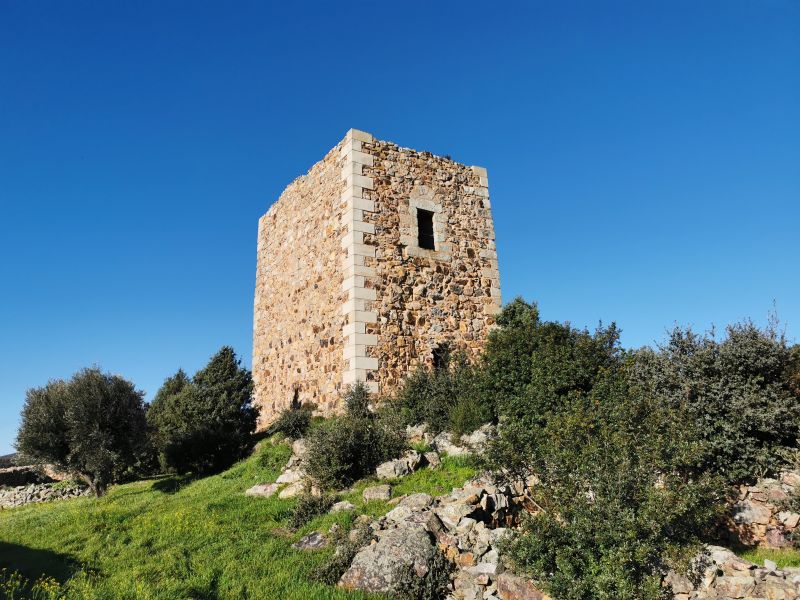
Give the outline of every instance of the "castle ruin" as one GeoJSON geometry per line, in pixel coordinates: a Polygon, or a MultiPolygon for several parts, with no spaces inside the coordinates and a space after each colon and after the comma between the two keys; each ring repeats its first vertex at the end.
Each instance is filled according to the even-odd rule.
{"type": "Polygon", "coordinates": [[[293,181],[259,221],[254,315],[253,374],[256,405],[261,408],[261,429],[294,401],[313,402],[324,416],[341,412],[341,392],[357,381],[363,381],[374,393],[391,394],[410,371],[437,363],[444,348],[475,354],[481,350],[501,304],[498,265],[486,170],[379,140],[362,131],[350,130],[342,141],[304,175],[293,181]]]}

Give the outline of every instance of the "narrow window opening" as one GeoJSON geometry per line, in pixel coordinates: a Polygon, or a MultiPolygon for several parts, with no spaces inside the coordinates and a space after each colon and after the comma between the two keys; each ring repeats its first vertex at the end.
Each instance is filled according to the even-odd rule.
{"type": "Polygon", "coordinates": [[[293,398],[291,402],[291,410],[299,410],[301,406],[300,397],[299,399],[300,391],[299,387],[295,387],[293,393],[293,398]]]}
{"type": "Polygon", "coordinates": [[[434,212],[417,208],[418,241],[419,247],[425,249],[435,250],[433,220],[434,212]]]}
{"type": "Polygon", "coordinates": [[[438,371],[443,369],[447,366],[449,351],[447,345],[434,347],[432,352],[432,356],[433,370],[438,371]]]}

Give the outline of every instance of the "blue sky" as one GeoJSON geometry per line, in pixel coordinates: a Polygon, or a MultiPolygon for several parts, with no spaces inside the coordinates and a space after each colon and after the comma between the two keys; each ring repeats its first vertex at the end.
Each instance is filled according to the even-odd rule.
{"type": "Polygon", "coordinates": [[[599,321],[619,323],[625,347],[653,344],[675,322],[703,329],[749,316],[763,324],[774,303],[791,339],[800,337],[800,8],[798,1],[437,3],[302,3],[151,1],[131,3],[0,0],[0,454],[11,451],[25,390],[92,364],[128,377],[151,397],[165,377],[181,367],[193,373],[223,344],[233,345],[249,366],[257,220],[291,180],[308,169],[353,126],[394,142],[488,167],[504,299],[519,295],[539,302],[543,317],[593,327],[599,321]]]}

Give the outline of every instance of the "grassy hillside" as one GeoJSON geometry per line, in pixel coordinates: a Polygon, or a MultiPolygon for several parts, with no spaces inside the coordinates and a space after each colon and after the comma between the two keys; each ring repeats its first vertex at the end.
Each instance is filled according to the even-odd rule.
{"type": "MultiPolygon", "coordinates": [[[[345,592],[313,581],[314,570],[325,561],[331,550],[304,552],[292,549],[291,544],[310,530],[326,530],[334,521],[346,525],[360,513],[379,515],[391,508],[383,502],[362,503],[361,492],[369,481],[360,482],[345,498],[357,505],[357,511],[319,517],[299,531],[288,530],[287,523],[295,500],[248,498],[242,492],[256,483],[274,481],[290,456],[290,448],[282,444],[264,447],[250,458],[219,475],[193,481],[165,478],[116,486],[104,497],[34,505],[0,512],[0,568],[6,567],[5,587],[13,587],[8,573],[17,571],[32,581],[44,576],[52,578],[38,596],[44,598],[221,599],[272,598],[304,600],[313,599],[368,598],[362,594],[345,592]]],[[[442,468],[436,471],[422,470],[396,483],[394,495],[420,491],[441,495],[474,475],[474,469],[466,462],[446,458],[442,468]]]]}

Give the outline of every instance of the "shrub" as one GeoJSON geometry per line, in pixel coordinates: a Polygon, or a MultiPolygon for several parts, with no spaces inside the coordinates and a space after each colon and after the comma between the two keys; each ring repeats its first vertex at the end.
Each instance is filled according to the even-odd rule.
{"type": "Polygon", "coordinates": [[[293,402],[290,407],[282,411],[279,416],[271,426],[267,429],[266,434],[271,435],[280,433],[290,438],[301,438],[306,434],[310,427],[312,420],[313,412],[316,407],[312,404],[301,405],[293,402]]]}
{"type": "Polygon", "coordinates": [[[619,369],[622,357],[618,342],[619,332],[615,326],[599,327],[594,333],[574,328],[567,324],[539,321],[535,307],[518,300],[501,313],[499,322],[504,323],[496,334],[492,334],[486,353],[486,382],[483,389],[496,389],[499,421],[498,436],[487,453],[491,466],[500,471],[512,471],[523,477],[530,474],[528,451],[538,444],[541,433],[551,415],[590,393],[598,381],[619,369]],[[504,360],[510,363],[520,380],[512,381],[501,371],[504,360]]]}
{"type": "Polygon", "coordinates": [[[405,424],[414,425],[425,422],[433,433],[446,430],[459,434],[470,433],[493,418],[493,407],[483,399],[489,397],[481,392],[482,374],[479,368],[471,364],[462,352],[454,355],[445,355],[443,364],[440,368],[418,369],[405,380],[393,404],[400,413],[405,424]]]}
{"type": "Polygon", "coordinates": [[[347,410],[345,415],[329,419],[310,434],[305,464],[306,472],[322,487],[344,487],[359,479],[371,474],[380,463],[400,455],[407,447],[404,432],[399,423],[384,412],[376,413],[369,409],[369,393],[361,382],[348,390],[345,399],[347,410]]]}
{"type": "Polygon", "coordinates": [[[108,485],[121,479],[134,466],[146,440],[146,426],[143,393],[135,389],[134,385],[121,377],[102,372],[96,367],[77,372],[69,381],[58,380],[49,382],[46,386],[28,390],[16,443],[17,449],[40,463],[54,463],[63,469],[80,475],[96,495],[103,495],[108,485]]]}
{"type": "Polygon", "coordinates": [[[636,354],[634,378],[670,406],[686,406],[687,419],[694,422],[706,441],[706,452],[698,458],[699,467],[721,474],[731,483],[749,482],[759,477],[774,473],[783,467],[800,434],[800,398],[792,382],[794,365],[791,351],[773,324],[762,330],[749,321],[729,326],[723,341],[717,341],[713,334],[699,335],[688,329],[675,328],[664,345],[656,351],[645,349],[636,354]]]}
{"type": "Polygon", "coordinates": [[[518,567],[540,582],[559,600],[584,600],[592,598],[621,598],[654,599],[662,596],[660,581],[668,568],[685,566],[699,548],[700,537],[721,513],[725,496],[721,479],[694,471],[694,456],[701,444],[694,428],[687,427],[679,411],[630,386],[624,374],[613,373],[596,381],[591,391],[570,401],[559,410],[551,413],[535,436],[535,442],[517,450],[525,456],[526,467],[540,478],[533,491],[533,499],[543,510],[525,521],[521,532],[505,549],[518,567]]]}
{"type": "Polygon", "coordinates": [[[167,379],[148,410],[148,419],[163,468],[182,473],[192,472],[202,474],[217,472],[226,468],[245,455],[252,445],[257,413],[251,404],[252,384],[250,371],[241,366],[232,348],[224,346],[209,362],[205,368],[197,372],[191,380],[181,371],[167,379]]]}
{"type": "Polygon", "coordinates": [[[800,396],[800,344],[795,344],[791,349],[789,363],[787,366],[787,371],[786,378],[789,388],[795,396],[800,396]]]}
{"type": "Polygon", "coordinates": [[[308,523],[314,518],[327,512],[335,502],[334,496],[328,494],[316,495],[306,492],[299,497],[289,519],[289,525],[294,529],[298,529],[308,523]]]}

